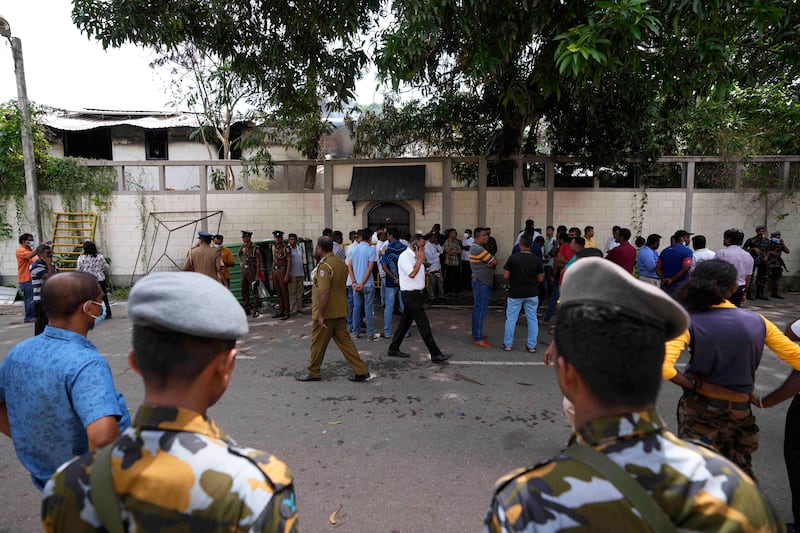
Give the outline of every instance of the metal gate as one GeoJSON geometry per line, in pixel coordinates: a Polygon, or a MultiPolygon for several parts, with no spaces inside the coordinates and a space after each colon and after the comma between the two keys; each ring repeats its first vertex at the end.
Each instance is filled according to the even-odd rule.
{"type": "Polygon", "coordinates": [[[403,207],[395,203],[382,203],[372,208],[368,214],[368,226],[371,230],[378,224],[384,225],[388,228],[397,227],[401,236],[411,232],[410,225],[410,216],[408,211],[403,207]]]}

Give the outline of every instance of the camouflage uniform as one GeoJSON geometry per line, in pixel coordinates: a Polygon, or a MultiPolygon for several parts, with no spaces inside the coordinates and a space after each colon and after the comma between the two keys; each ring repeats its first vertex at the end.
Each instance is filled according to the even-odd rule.
{"type": "MultiPolygon", "coordinates": [[[[144,405],[139,409],[133,426],[124,432],[115,445],[112,455],[112,480],[121,504],[121,517],[126,531],[173,532],[217,531],[234,532],[297,532],[297,512],[291,473],[285,464],[273,456],[248,448],[240,448],[210,420],[195,412],[180,408],[144,405]]],[[[73,532],[96,531],[101,526],[93,504],[90,488],[90,476],[95,455],[93,451],[66,463],[49,481],[43,494],[42,517],[45,531],[73,532]]]]}
{"type": "MultiPolygon", "coordinates": [[[[655,410],[601,418],[585,424],[572,439],[579,445],[593,446],[623,468],[645,489],[679,529],[698,531],[785,531],[785,525],[772,505],[746,475],[727,459],[707,449],[679,440],[665,429],[655,410]]],[[[484,524],[484,532],[537,531],[650,531],[649,526],[615,487],[584,463],[561,455],[527,470],[515,471],[499,481],[484,524]]]]}

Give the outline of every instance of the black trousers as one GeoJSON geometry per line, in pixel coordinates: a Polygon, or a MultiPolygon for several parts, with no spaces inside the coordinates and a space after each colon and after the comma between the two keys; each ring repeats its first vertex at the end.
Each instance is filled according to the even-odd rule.
{"type": "Polygon", "coordinates": [[[795,525],[800,521],[800,395],[796,395],[787,411],[785,426],[784,447],[784,456],[791,493],[792,509],[795,525]]]}
{"type": "Polygon", "coordinates": [[[433,358],[439,357],[442,353],[435,341],[432,335],[431,327],[423,306],[424,298],[423,291],[400,291],[404,306],[404,311],[390,343],[389,350],[394,351],[398,350],[413,322],[416,322],[420,335],[433,358]]]}
{"type": "Polygon", "coordinates": [[[36,314],[36,319],[34,327],[34,332],[35,336],[41,334],[47,325],[48,325],[49,321],[41,301],[36,301],[38,302],[34,302],[34,307],[36,314]]]}

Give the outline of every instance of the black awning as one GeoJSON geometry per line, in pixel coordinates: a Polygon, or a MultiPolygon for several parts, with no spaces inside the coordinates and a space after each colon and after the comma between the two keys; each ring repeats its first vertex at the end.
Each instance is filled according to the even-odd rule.
{"type": "Polygon", "coordinates": [[[414,165],[412,166],[388,166],[354,167],[347,201],[386,201],[409,200],[424,200],[425,180],[425,165],[414,165]]]}

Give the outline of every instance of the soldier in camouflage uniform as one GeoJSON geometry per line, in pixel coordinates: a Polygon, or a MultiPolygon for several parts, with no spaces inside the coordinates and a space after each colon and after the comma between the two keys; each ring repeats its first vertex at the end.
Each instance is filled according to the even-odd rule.
{"type": "Polygon", "coordinates": [[[619,266],[600,258],[586,258],[574,264],[566,273],[561,290],[561,305],[553,341],[545,359],[555,358],[556,375],[563,393],[575,406],[576,433],[572,436],[570,449],[529,469],[517,470],[499,481],[484,523],[484,532],[599,531],[650,531],[652,515],[661,516],[669,528],[698,531],[784,531],[784,525],[775,510],[751,479],[727,459],[708,449],[679,440],[666,430],[655,409],[665,340],[678,335],[688,324],[686,313],[660,289],[633,278],[619,266]],[[647,512],[630,502],[634,492],[596,470],[602,461],[610,462],[610,470],[633,482],[645,503],[656,504],[647,512]],[[577,458],[574,449],[599,456],[600,461],[577,458]]]}
{"type": "Polygon", "coordinates": [[[777,356],[796,370],[800,370],[800,348],[788,338],[771,322],[759,314],[749,310],[735,307],[728,299],[738,290],[737,270],[730,262],[716,259],[702,262],[698,265],[680,296],[690,311],[691,325],[682,334],[666,344],[662,375],[684,389],[678,405],[678,437],[699,440],[717,449],[755,479],[752,467],[752,454],[757,450],[759,429],[749,401],[754,388],[755,376],[765,346],[769,347],[777,356]],[[690,347],[691,357],[683,372],[677,372],[673,366],[686,347],[690,347]]]}
{"type": "Polygon", "coordinates": [[[113,529],[113,520],[121,520],[120,530],[144,532],[297,532],[297,512],[292,476],[287,466],[270,454],[238,446],[207,417],[206,410],[222,396],[231,378],[236,354],[236,340],[248,332],[246,315],[228,290],[203,275],[191,273],[156,273],[141,279],[129,294],[129,313],[133,323],[133,350],[128,358],[132,368],[145,378],[145,398],[132,426],[110,447],[90,452],[63,465],[45,486],[42,512],[45,531],[71,533],[113,529]],[[107,474],[105,487],[97,478],[107,474]],[[188,317],[185,309],[195,310],[188,317]]]}

